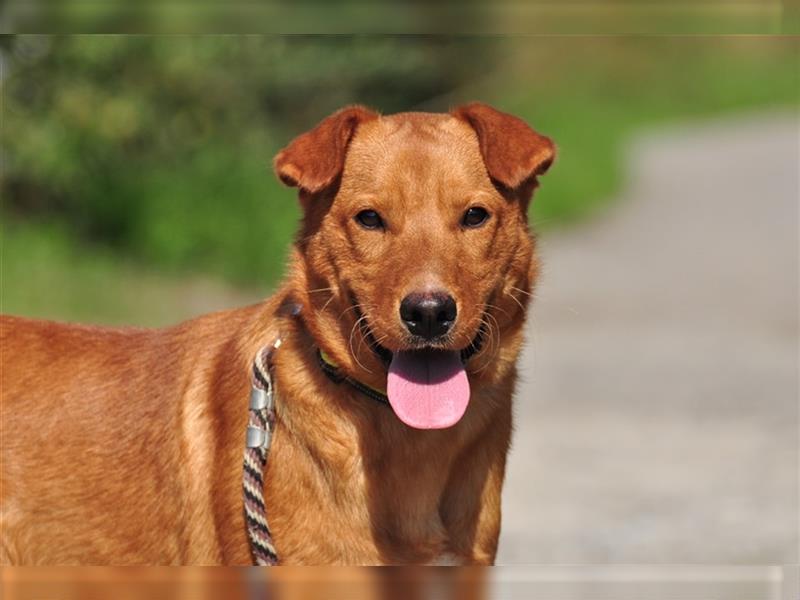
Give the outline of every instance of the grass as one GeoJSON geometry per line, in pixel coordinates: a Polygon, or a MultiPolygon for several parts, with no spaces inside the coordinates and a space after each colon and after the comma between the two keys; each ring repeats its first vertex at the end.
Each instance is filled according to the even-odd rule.
{"type": "MultiPolygon", "coordinates": [[[[532,219],[539,230],[566,226],[602,212],[619,192],[625,181],[624,153],[626,141],[634,134],[672,122],[798,105],[798,40],[790,38],[723,37],[537,37],[510,38],[502,71],[491,78],[491,85],[464,91],[447,99],[457,101],[481,98],[522,117],[540,131],[554,137],[559,147],[559,160],[543,180],[532,210],[532,219]]],[[[145,263],[129,261],[107,248],[81,245],[63,228],[10,221],[3,223],[2,312],[93,322],[159,325],[212,309],[240,304],[263,295],[279,276],[298,209],[288,203],[293,194],[266,180],[272,177],[257,158],[227,165],[213,156],[208,159],[211,168],[195,170],[184,184],[194,186],[198,201],[213,203],[218,192],[210,187],[228,184],[238,197],[247,197],[253,217],[244,228],[227,214],[224,203],[216,205],[215,217],[189,228],[151,229],[144,250],[175,247],[176,235],[197,257],[195,274],[175,269],[155,271],[145,263]],[[214,229],[220,227],[237,228],[237,253],[253,258],[254,276],[243,279],[241,270],[228,270],[229,285],[202,272],[226,273],[226,267],[203,257],[214,242],[214,229]],[[250,288],[240,282],[252,280],[250,288]]],[[[180,175],[170,179],[169,165],[162,170],[140,175],[150,187],[148,205],[166,214],[163,223],[179,223],[183,215],[169,213],[171,186],[184,185],[180,175]]]]}
{"type": "Polygon", "coordinates": [[[5,222],[2,229],[2,259],[0,312],[34,317],[113,325],[163,326],[207,312],[251,303],[266,295],[266,286],[243,289],[206,276],[160,273],[136,263],[122,260],[114,253],[97,248],[90,249],[75,243],[69,234],[57,226],[34,226],[5,222]]]}

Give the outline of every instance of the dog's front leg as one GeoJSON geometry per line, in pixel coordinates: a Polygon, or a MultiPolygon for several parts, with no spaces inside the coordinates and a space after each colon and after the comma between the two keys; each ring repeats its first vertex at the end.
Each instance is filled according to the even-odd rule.
{"type": "Polygon", "coordinates": [[[440,508],[442,521],[448,533],[451,564],[493,565],[495,558],[500,530],[501,512],[501,495],[511,427],[509,418],[506,425],[494,424],[492,434],[487,436],[483,435],[456,461],[456,467],[450,477],[440,508]]]}

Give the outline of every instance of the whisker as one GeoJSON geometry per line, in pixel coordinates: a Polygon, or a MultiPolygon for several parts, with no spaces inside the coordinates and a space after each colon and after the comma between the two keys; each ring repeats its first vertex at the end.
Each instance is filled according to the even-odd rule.
{"type": "Polygon", "coordinates": [[[348,344],[350,352],[357,364],[363,369],[369,373],[372,373],[372,371],[368,369],[362,364],[358,358],[357,354],[353,348],[353,336],[356,330],[360,323],[366,319],[366,315],[362,315],[358,320],[356,320],[351,329],[348,344]]]}
{"type": "Polygon", "coordinates": [[[532,292],[530,292],[514,286],[509,286],[509,289],[520,292],[521,293],[527,296],[531,297],[533,296],[532,292]]]}
{"type": "Polygon", "coordinates": [[[506,292],[503,294],[511,298],[520,308],[524,313],[526,309],[524,305],[509,291],[510,292],[506,292]]]}
{"type": "MultiPolygon", "coordinates": [[[[368,337],[364,333],[363,331],[360,331],[361,335],[359,336],[359,340],[357,349],[357,353],[360,353],[363,345],[365,342],[369,343],[368,337]]],[[[369,335],[373,337],[374,341],[374,336],[370,327],[369,328],[369,323],[366,319],[366,314],[358,321],[360,322],[363,320],[365,323],[364,328],[368,331],[369,335]]],[[[376,339],[375,343],[378,343],[376,339]]]]}
{"type": "MultiPolygon", "coordinates": [[[[480,325],[484,330],[484,334],[487,339],[483,346],[481,351],[479,354],[484,356],[484,357],[491,353],[493,341],[491,325],[484,317],[481,316],[480,325]]],[[[484,367],[480,368],[475,372],[479,372],[485,368],[485,364],[484,367]]]]}
{"type": "Polygon", "coordinates": [[[368,307],[368,305],[358,304],[353,304],[344,310],[338,315],[337,319],[339,320],[351,310],[361,310],[363,314],[368,307]]]}
{"type": "Polygon", "coordinates": [[[554,217],[542,218],[537,219],[530,217],[530,224],[533,229],[538,229],[544,225],[552,223],[557,223],[558,219],[554,217]]]}
{"type": "Polygon", "coordinates": [[[488,354],[484,354],[484,358],[485,357],[483,366],[478,368],[473,372],[478,373],[486,369],[492,361],[493,355],[494,337],[494,333],[492,325],[487,321],[482,318],[481,322],[486,328],[489,339],[488,350],[488,354]]]}
{"type": "Polygon", "coordinates": [[[384,334],[377,338],[375,338],[375,343],[379,345],[387,339],[388,339],[389,335],[388,334],[384,334]]]}
{"type": "Polygon", "coordinates": [[[494,335],[492,336],[496,339],[494,354],[499,353],[500,345],[500,328],[499,324],[497,320],[491,313],[487,313],[486,317],[492,320],[493,325],[493,329],[494,335]]]}
{"type": "Polygon", "coordinates": [[[336,294],[332,294],[328,300],[325,303],[320,310],[320,312],[324,312],[325,310],[332,301],[336,298],[336,294]]]}
{"type": "Polygon", "coordinates": [[[495,358],[499,355],[500,347],[500,328],[497,319],[489,313],[485,313],[485,317],[492,321],[486,320],[482,321],[486,324],[489,331],[490,344],[486,362],[484,364],[478,371],[480,371],[488,367],[495,358]]]}
{"type": "Polygon", "coordinates": [[[485,313],[485,309],[494,309],[499,311],[507,315],[507,316],[511,316],[510,315],[507,311],[496,305],[488,303],[483,303],[485,304],[479,304],[475,306],[478,306],[476,307],[483,308],[485,313]]]}
{"type": "Polygon", "coordinates": [[[472,339],[468,337],[466,331],[463,331],[459,332],[460,341],[463,342],[465,348],[467,348],[471,345],[472,341],[472,339]]]}

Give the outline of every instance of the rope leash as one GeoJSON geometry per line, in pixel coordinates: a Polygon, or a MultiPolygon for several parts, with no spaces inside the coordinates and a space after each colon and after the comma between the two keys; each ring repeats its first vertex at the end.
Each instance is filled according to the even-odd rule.
{"type": "Polygon", "coordinates": [[[243,493],[245,518],[252,556],[255,564],[261,566],[273,566],[279,563],[268,523],[263,493],[264,481],[264,469],[268,455],[275,423],[274,389],[271,372],[271,359],[274,351],[280,347],[281,340],[277,339],[272,345],[262,348],[257,354],[253,362],[252,383],[249,405],[249,419],[246,436],[243,466],[243,493]]]}
{"type": "MultiPolygon", "coordinates": [[[[268,521],[263,491],[264,485],[264,472],[275,427],[275,389],[272,376],[272,360],[274,352],[280,347],[282,340],[278,339],[270,345],[263,348],[257,353],[252,366],[252,384],[249,403],[249,415],[243,464],[243,497],[244,513],[252,558],[255,565],[262,566],[273,566],[279,563],[268,521]]],[[[326,361],[320,352],[319,357],[323,372],[337,383],[346,382],[363,394],[380,403],[389,404],[386,395],[339,373],[338,368],[326,361]]]]}

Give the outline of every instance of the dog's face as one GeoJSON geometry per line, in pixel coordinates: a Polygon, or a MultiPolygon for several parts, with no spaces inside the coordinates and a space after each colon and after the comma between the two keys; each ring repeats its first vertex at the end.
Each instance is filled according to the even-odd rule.
{"type": "Polygon", "coordinates": [[[527,204],[537,179],[553,161],[552,141],[535,133],[520,120],[483,105],[467,105],[450,114],[406,113],[384,117],[360,108],[344,109],[296,140],[276,158],[276,169],[283,182],[300,187],[305,215],[298,245],[302,257],[306,311],[313,323],[315,338],[342,363],[370,373],[389,371],[388,394],[398,416],[410,425],[425,427],[447,426],[460,419],[470,392],[466,368],[482,354],[488,361],[499,349],[505,328],[521,322],[532,284],[534,267],[533,244],[527,225],[527,204]],[[451,398],[445,410],[430,408],[441,404],[434,396],[451,398]],[[345,344],[336,357],[336,339],[345,344]]]}

